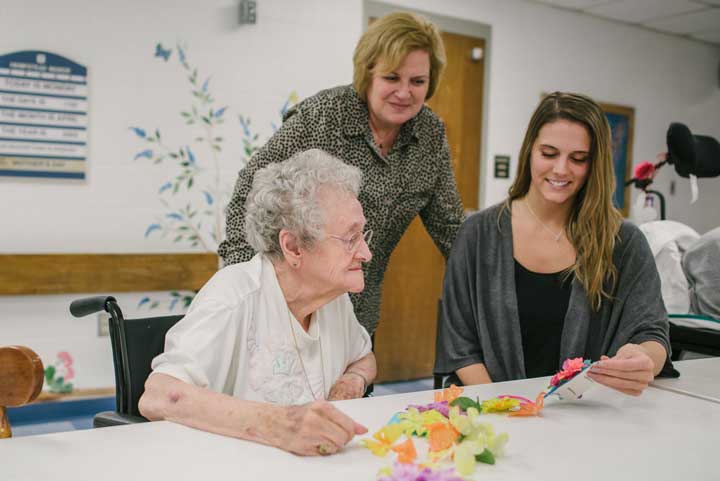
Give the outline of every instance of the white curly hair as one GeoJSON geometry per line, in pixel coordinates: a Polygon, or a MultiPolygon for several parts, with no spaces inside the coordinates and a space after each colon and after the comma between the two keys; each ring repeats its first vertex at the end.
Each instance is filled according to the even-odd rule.
{"type": "Polygon", "coordinates": [[[326,220],[317,198],[317,193],[320,188],[327,187],[352,194],[357,197],[363,179],[360,169],[347,164],[330,154],[320,149],[311,149],[296,154],[284,162],[273,163],[255,173],[252,187],[246,201],[245,232],[247,241],[254,250],[275,259],[282,259],[282,251],[279,241],[280,230],[284,229],[295,234],[303,247],[310,247],[323,236],[326,220]]]}

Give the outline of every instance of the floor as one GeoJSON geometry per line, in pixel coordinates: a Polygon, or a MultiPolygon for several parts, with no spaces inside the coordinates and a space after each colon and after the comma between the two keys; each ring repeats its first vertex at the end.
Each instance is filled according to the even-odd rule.
{"type": "MultiPolygon", "coordinates": [[[[95,413],[114,409],[115,403],[114,397],[106,397],[87,400],[69,401],[35,404],[18,408],[9,408],[8,413],[12,428],[13,437],[17,437],[85,429],[92,429],[92,418],[95,413]]],[[[433,378],[410,381],[375,384],[373,396],[379,396],[402,393],[429,390],[433,388],[433,378]]]]}

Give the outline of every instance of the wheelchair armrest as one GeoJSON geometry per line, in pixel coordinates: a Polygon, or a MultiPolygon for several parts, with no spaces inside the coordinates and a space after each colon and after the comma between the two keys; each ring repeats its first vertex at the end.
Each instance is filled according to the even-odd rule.
{"type": "Polygon", "coordinates": [[[145,417],[129,415],[119,413],[115,411],[106,411],[97,414],[93,419],[93,427],[96,428],[140,423],[149,422],[145,417]]]}

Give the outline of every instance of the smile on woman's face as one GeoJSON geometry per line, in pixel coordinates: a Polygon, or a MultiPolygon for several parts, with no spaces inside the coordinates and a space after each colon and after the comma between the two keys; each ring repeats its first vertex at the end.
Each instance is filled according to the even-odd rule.
{"type": "Polygon", "coordinates": [[[375,70],[370,86],[367,90],[367,101],[372,120],[380,127],[398,127],[418,114],[424,104],[428,92],[430,76],[430,61],[428,52],[421,50],[414,50],[408,54],[400,66],[389,72],[381,61],[375,70]]]}
{"type": "Polygon", "coordinates": [[[590,135],[586,127],[579,123],[563,119],[559,119],[553,122],[545,124],[540,130],[532,148],[531,157],[531,183],[530,190],[534,191],[533,196],[542,198],[547,202],[563,205],[573,201],[587,180],[590,168],[590,150],[591,140],[590,135]]]}

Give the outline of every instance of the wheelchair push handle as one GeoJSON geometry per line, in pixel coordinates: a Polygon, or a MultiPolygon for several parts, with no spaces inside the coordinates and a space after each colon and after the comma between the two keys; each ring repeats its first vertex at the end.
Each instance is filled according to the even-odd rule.
{"type": "Polygon", "coordinates": [[[86,298],[78,299],[72,302],[70,306],[70,312],[75,317],[82,317],[94,313],[102,311],[110,312],[108,306],[110,302],[116,303],[115,297],[109,296],[95,296],[86,298]]]}

